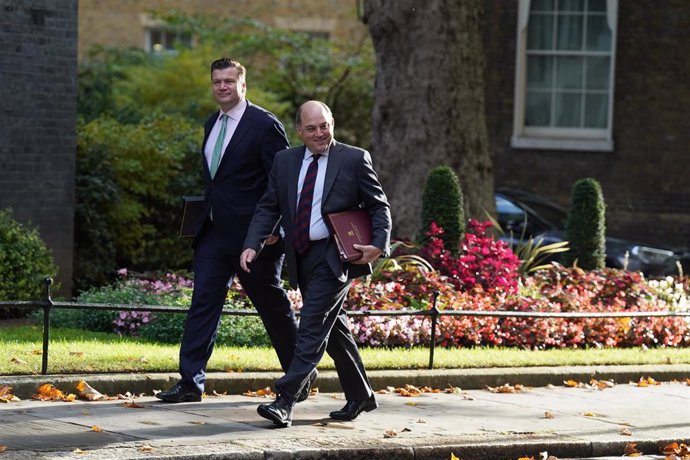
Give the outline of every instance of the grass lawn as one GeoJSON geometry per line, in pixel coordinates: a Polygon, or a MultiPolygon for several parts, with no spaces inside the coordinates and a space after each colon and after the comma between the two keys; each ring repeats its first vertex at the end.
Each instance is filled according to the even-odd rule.
{"type": "MultiPolygon", "coordinates": [[[[178,345],[151,343],[131,338],[122,338],[114,334],[96,333],[81,330],[52,328],[49,352],[49,373],[158,372],[177,372],[178,345]]],[[[690,363],[690,348],[630,349],[543,350],[535,351],[504,348],[489,348],[453,349],[435,348],[434,368],[475,368],[622,364],[651,364],[690,363]]],[[[41,372],[42,328],[36,325],[0,326],[0,375],[36,374],[41,372]]],[[[218,346],[215,350],[208,367],[208,371],[280,371],[279,363],[272,348],[243,348],[218,346]]],[[[368,369],[423,369],[427,367],[429,358],[429,348],[399,349],[373,349],[363,348],[361,353],[368,369]]],[[[334,369],[333,361],[326,355],[319,365],[319,369],[334,369]]]]}

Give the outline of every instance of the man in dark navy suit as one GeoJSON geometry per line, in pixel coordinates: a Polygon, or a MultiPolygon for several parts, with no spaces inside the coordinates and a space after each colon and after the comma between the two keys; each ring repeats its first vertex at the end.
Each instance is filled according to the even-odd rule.
{"type": "Polygon", "coordinates": [[[291,426],[293,406],[310,384],[316,366],[326,351],[332,357],[347,401],[343,408],[330,413],[331,419],[354,420],[363,412],[375,410],[378,406],[349,326],[343,305],[353,278],[372,273],[371,262],[390,252],[391,217],[389,204],[372,165],[370,154],[363,149],[337,142],[333,137],[334,119],[327,105],[319,101],[308,101],[301,106],[296,116],[296,129],[304,145],[277,153],[269,178],[267,190],[259,204],[250,225],[240,262],[243,269],[254,273],[255,265],[268,247],[263,243],[279,221],[285,230],[287,262],[291,286],[299,286],[303,300],[294,359],[283,377],[276,382],[278,397],[273,403],[260,405],[257,410],[261,416],[282,427],[291,426]],[[349,262],[341,262],[336,244],[326,223],[326,214],[348,210],[360,207],[368,211],[372,225],[372,244],[353,246],[363,254],[359,259],[349,262]]]}
{"type": "MultiPolygon", "coordinates": [[[[237,275],[242,286],[260,315],[284,370],[288,369],[293,357],[296,335],[296,318],[281,283],[280,277],[284,255],[284,244],[279,234],[272,234],[265,240],[266,248],[256,262],[251,274],[239,269],[239,258],[253,212],[266,188],[275,153],[290,146],[282,124],[273,114],[246,100],[246,70],[239,62],[224,58],[211,63],[212,93],[221,108],[206,121],[202,150],[203,173],[206,184],[204,212],[197,225],[192,245],[194,249],[194,289],[180,350],[179,369],[182,378],[172,389],[157,393],[158,398],[168,402],[183,402],[200,401],[204,390],[206,365],[212,353],[221,313],[230,281],[237,275]]],[[[305,399],[308,393],[307,389],[300,399],[305,399]]],[[[310,382],[316,377],[313,373],[310,382]]]]}

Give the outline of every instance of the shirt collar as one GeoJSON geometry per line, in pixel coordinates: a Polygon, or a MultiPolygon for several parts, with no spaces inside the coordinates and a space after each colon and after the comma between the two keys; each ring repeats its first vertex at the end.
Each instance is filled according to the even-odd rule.
{"type": "Polygon", "coordinates": [[[239,120],[242,116],[247,106],[247,99],[241,101],[232,108],[227,112],[223,112],[221,107],[219,114],[219,118],[225,113],[229,118],[235,120],[239,120]]]}
{"type": "MultiPolygon", "coordinates": [[[[308,149],[310,148],[305,147],[305,151],[304,155],[303,160],[311,159],[311,158],[314,154],[308,149]]],[[[322,153],[320,154],[324,157],[327,157],[329,153],[330,150],[330,146],[322,153]]]]}

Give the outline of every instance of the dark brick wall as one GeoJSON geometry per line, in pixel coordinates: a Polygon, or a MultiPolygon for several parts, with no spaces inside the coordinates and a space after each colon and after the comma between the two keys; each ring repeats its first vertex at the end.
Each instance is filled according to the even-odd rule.
{"type": "Polygon", "coordinates": [[[77,24],[78,0],[0,0],[0,208],[12,207],[17,220],[31,223],[38,227],[42,237],[52,251],[59,270],[58,278],[66,295],[71,288],[73,237],[76,107],[77,24]]]}
{"type": "Polygon", "coordinates": [[[579,178],[593,177],[601,182],[607,204],[607,223],[610,233],[632,238],[677,246],[690,246],[690,132],[688,120],[690,109],[690,62],[688,51],[690,44],[690,3],[685,0],[619,2],[616,60],[613,131],[615,146],[614,152],[589,152],[511,149],[510,142],[513,126],[517,1],[484,0],[484,40],[487,56],[487,89],[486,100],[489,128],[494,156],[497,186],[507,185],[523,187],[554,198],[567,206],[572,185],[579,178]]]}

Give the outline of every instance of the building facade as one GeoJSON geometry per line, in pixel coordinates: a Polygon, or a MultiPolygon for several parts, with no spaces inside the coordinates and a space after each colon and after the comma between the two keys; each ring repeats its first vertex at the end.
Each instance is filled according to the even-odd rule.
{"type": "Polygon", "coordinates": [[[58,279],[62,286],[62,294],[68,294],[71,288],[72,268],[76,131],[77,55],[77,0],[0,0],[0,128],[0,209],[12,208],[14,218],[20,222],[34,224],[51,251],[59,268],[58,279]]]}

